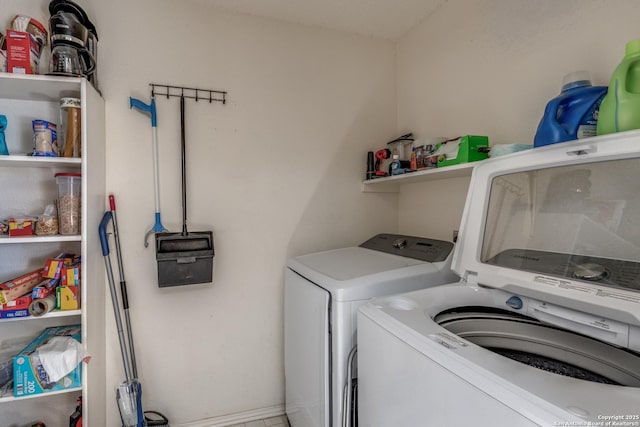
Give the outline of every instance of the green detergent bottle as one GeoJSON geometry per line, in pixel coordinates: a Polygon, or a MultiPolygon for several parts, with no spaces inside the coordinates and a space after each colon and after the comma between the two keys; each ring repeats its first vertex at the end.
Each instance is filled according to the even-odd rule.
{"type": "Polygon", "coordinates": [[[601,103],[597,125],[597,134],[600,135],[640,128],[640,38],[626,43],[625,56],[612,75],[607,94],[601,103]]]}

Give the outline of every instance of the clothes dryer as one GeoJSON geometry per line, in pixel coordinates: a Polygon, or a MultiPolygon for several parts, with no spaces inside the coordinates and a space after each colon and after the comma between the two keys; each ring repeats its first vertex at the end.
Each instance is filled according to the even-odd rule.
{"type": "Polygon", "coordinates": [[[496,426],[640,426],[640,198],[640,132],[636,131],[558,144],[483,161],[474,168],[452,268],[461,275],[461,281],[436,288],[373,299],[358,311],[359,426],[496,426]]]}
{"type": "Polygon", "coordinates": [[[357,247],[349,247],[300,256],[288,260],[285,275],[285,361],[286,411],[291,427],[337,427],[350,422],[352,404],[349,397],[355,387],[356,367],[353,362],[356,340],[356,314],[359,307],[372,297],[405,292],[450,282],[459,278],[450,270],[454,243],[418,237],[388,234],[378,234],[357,247]]]}

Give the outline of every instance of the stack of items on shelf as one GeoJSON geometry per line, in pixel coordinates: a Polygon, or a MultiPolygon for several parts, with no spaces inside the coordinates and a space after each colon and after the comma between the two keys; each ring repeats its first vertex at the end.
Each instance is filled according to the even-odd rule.
{"type": "Polygon", "coordinates": [[[98,38],[96,28],[82,8],[70,0],[52,0],[49,4],[49,25],[50,35],[43,24],[31,17],[23,15],[16,15],[12,20],[5,34],[0,33],[0,71],[5,72],[23,74],[47,74],[77,77],[86,77],[97,90],[97,77],[96,73],[97,47],[98,38]],[[40,64],[41,55],[50,40],[51,47],[49,64],[45,71],[40,64]]]}
{"type": "Polygon", "coordinates": [[[46,329],[17,354],[13,358],[13,395],[17,397],[32,395],[78,387],[82,386],[82,369],[81,362],[88,362],[89,358],[81,343],[81,325],[72,325],[70,326],[50,327],[46,329]]]}
{"type": "Polygon", "coordinates": [[[592,86],[588,71],[575,71],[564,76],[561,92],[547,104],[534,139],[534,146],[539,147],[557,143],[629,130],[640,129],[640,54],[640,39],[628,42],[625,46],[625,55],[612,75],[609,86],[592,86]]]}
{"type": "Polygon", "coordinates": [[[41,316],[53,310],[73,310],[81,308],[79,296],[81,270],[80,256],[72,254],[62,253],[56,257],[48,259],[43,267],[6,282],[0,284],[0,319],[7,318],[16,318],[30,316],[41,316]]]}
{"type": "Polygon", "coordinates": [[[424,169],[449,166],[482,160],[488,158],[489,148],[489,140],[487,136],[467,135],[450,139],[444,138],[436,138],[414,139],[413,134],[409,133],[401,136],[387,143],[390,148],[384,148],[368,154],[366,179],[370,179],[413,172],[424,169]],[[383,164],[387,159],[391,159],[391,163],[383,164]],[[406,151],[405,147],[411,147],[411,152],[406,151]]]}
{"type": "Polygon", "coordinates": [[[81,231],[81,193],[80,189],[81,175],[76,173],[59,173],[55,175],[58,186],[58,192],[57,207],[49,204],[39,216],[28,216],[20,218],[10,217],[0,222],[0,234],[7,234],[11,237],[29,236],[36,235],[40,236],[57,235],[79,235],[81,231]]]}
{"type": "Polygon", "coordinates": [[[82,367],[81,362],[88,362],[90,358],[81,343],[81,325],[76,325],[45,328],[35,339],[26,344],[0,353],[0,396],[10,394],[11,387],[13,396],[18,397],[27,396],[79,387],[82,385],[82,367]]]}
{"type": "MultiPolygon", "coordinates": [[[[81,100],[76,98],[65,97],[60,99],[60,120],[58,124],[39,119],[32,120],[33,138],[33,151],[27,154],[39,157],[73,157],[77,158],[81,157],[81,100]]],[[[6,115],[0,115],[0,155],[10,155],[4,132],[9,124],[6,115]]]]}
{"type": "Polygon", "coordinates": [[[2,51],[0,55],[0,66],[3,72],[17,73],[22,74],[38,74],[41,54],[43,49],[47,44],[48,38],[48,34],[43,24],[33,18],[23,15],[16,15],[10,23],[9,27],[6,31],[6,37],[0,34],[1,47],[2,51]]]}

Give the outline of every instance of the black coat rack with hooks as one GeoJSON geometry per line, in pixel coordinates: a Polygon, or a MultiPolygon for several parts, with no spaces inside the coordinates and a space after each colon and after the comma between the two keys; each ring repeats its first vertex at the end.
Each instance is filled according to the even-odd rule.
{"type": "Polygon", "coordinates": [[[165,96],[167,99],[171,97],[190,99],[194,99],[196,102],[200,100],[207,101],[210,103],[215,102],[221,102],[222,104],[226,104],[227,91],[223,91],[206,89],[194,88],[166,85],[151,83],[151,95],[153,99],[156,96],[165,96]]]}

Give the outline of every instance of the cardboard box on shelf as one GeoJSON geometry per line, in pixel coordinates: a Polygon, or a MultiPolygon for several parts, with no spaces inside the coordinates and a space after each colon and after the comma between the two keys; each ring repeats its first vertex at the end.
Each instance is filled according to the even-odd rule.
{"type": "Polygon", "coordinates": [[[39,299],[44,298],[51,294],[55,292],[56,287],[58,286],[60,281],[56,279],[45,279],[35,287],[33,289],[30,296],[34,299],[39,299]]]}
{"type": "Polygon", "coordinates": [[[41,276],[42,272],[42,268],[36,270],[19,277],[0,284],[0,304],[6,304],[6,303],[24,295],[29,292],[43,280],[41,276]]]}
{"type": "Polygon", "coordinates": [[[80,363],[66,375],[56,382],[52,382],[40,359],[38,349],[56,337],[69,337],[81,342],[81,325],[72,325],[70,326],[64,326],[47,328],[35,339],[31,342],[13,358],[14,388],[14,396],[19,397],[57,391],[81,386],[82,370],[82,364],[80,363]]]}
{"type": "Polygon", "coordinates": [[[26,317],[30,316],[30,313],[28,309],[20,309],[18,310],[0,310],[0,319],[4,319],[19,318],[26,317]]]}
{"type": "Polygon", "coordinates": [[[9,223],[9,236],[29,236],[34,234],[34,220],[30,218],[10,218],[9,223]]]}
{"type": "Polygon", "coordinates": [[[70,267],[74,267],[80,264],[80,257],[76,255],[67,253],[62,253],[54,258],[49,258],[46,262],[42,273],[42,277],[53,279],[60,279],[62,274],[65,269],[70,267]]]}
{"type": "Polygon", "coordinates": [[[13,300],[8,302],[4,304],[0,304],[0,311],[5,310],[14,310],[27,309],[31,303],[33,299],[31,295],[26,295],[13,300]]]}
{"type": "Polygon", "coordinates": [[[437,168],[478,161],[488,158],[489,144],[489,140],[487,136],[470,135],[466,135],[456,139],[449,140],[437,145],[437,151],[433,154],[437,156],[437,168]]]}
{"type": "Polygon", "coordinates": [[[11,73],[26,74],[38,74],[38,70],[40,54],[40,46],[35,38],[30,33],[26,32],[11,30],[7,30],[6,37],[7,72],[11,73]]]}
{"type": "Polygon", "coordinates": [[[61,286],[80,286],[80,276],[81,266],[73,266],[71,267],[66,267],[62,268],[61,273],[61,286]]]}
{"type": "Polygon", "coordinates": [[[57,308],[60,310],[76,310],[80,308],[80,302],[79,287],[75,286],[59,286],[57,289],[57,293],[56,297],[57,301],[57,308]]]}
{"type": "Polygon", "coordinates": [[[26,317],[30,315],[28,308],[32,301],[31,295],[27,295],[18,298],[14,300],[10,301],[5,304],[0,304],[0,319],[26,317]]]}

